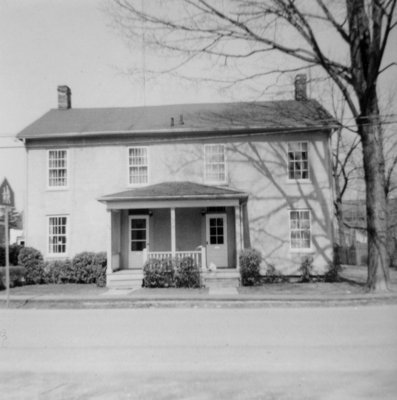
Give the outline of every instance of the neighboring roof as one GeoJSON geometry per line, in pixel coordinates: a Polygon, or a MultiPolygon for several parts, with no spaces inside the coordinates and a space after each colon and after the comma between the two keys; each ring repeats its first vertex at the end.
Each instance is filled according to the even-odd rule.
{"type": "Polygon", "coordinates": [[[146,133],[208,131],[228,131],[258,128],[268,131],[284,128],[298,128],[327,129],[335,127],[337,123],[331,115],[315,100],[300,101],[290,100],[285,101],[189,104],[154,106],[122,108],[104,108],[70,109],[65,110],[53,109],[20,132],[16,137],[33,139],[63,137],[81,137],[103,135],[146,133]],[[171,118],[174,118],[174,127],[171,126],[171,118]],[[183,124],[179,123],[182,115],[183,124]]]}
{"type": "Polygon", "coordinates": [[[244,192],[221,187],[204,185],[186,181],[180,182],[165,182],[148,186],[136,188],[121,192],[104,196],[98,200],[106,202],[125,200],[142,200],[191,199],[222,199],[226,198],[231,199],[246,199],[249,195],[244,192]]]}

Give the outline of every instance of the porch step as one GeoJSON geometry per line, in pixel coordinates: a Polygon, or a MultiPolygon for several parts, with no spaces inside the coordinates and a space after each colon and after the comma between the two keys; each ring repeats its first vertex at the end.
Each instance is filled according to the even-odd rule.
{"type": "Polygon", "coordinates": [[[141,288],[143,278],[143,274],[142,270],[120,270],[107,275],[107,287],[113,289],[132,289],[141,288]]]}
{"type": "Polygon", "coordinates": [[[236,288],[240,286],[240,275],[238,271],[234,270],[219,270],[212,272],[204,272],[202,276],[203,278],[203,283],[205,287],[212,288],[236,288]]]}

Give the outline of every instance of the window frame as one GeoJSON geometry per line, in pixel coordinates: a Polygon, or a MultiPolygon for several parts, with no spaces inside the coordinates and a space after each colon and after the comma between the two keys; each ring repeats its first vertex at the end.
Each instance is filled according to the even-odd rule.
{"type": "MultiPolygon", "coordinates": [[[[306,183],[311,181],[310,164],[310,142],[305,140],[298,140],[294,141],[288,141],[287,143],[287,147],[286,151],[287,155],[287,181],[290,182],[299,182],[306,183]],[[290,164],[289,153],[290,155],[289,146],[293,144],[306,144],[307,148],[306,150],[307,154],[307,160],[302,160],[299,162],[303,163],[305,161],[307,162],[307,178],[290,178],[290,164]]],[[[302,169],[300,173],[302,174],[302,169]]]]}
{"type": "Polygon", "coordinates": [[[128,232],[129,230],[128,236],[129,240],[128,245],[128,253],[129,255],[134,252],[141,252],[145,249],[149,251],[150,239],[150,220],[149,215],[145,214],[141,214],[137,215],[129,215],[128,222],[128,232]],[[145,243],[145,247],[141,250],[131,250],[132,235],[131,234],[131,221],[135,219],[144,219],[146,222],[145,232],[146,237],[145,241],[141,240],[136,240],[136,241],[145,243]]]}
{"type": "Polygon", "coordinates": [[[130,187],[140,187],[145,186],[149,184],[150,159],[149,156],[149,147],[147,146],[129,146],[127,149],[127,185],[130,187]],[[134,166],[130,164],[130,150],[133,149],[145,149],[146,153],[146,166],[147,170],[146,181],[145,183],[131,183],[131,181],[130,168],[134,166]]]}
{"type": "Polygon", "coordinates": [[[226,246],[227,249],[229,245],[228,238],[228,222],[227,213],[207,213],[206,216],[206,238],[207,246],[226,246]],[[217,243],[215,244],[211,244],[211,234],[210,219],[212,218],[222,218],[224,222],[223,223],[223,237],[224,243],[222,244],[217,243]]]}
{"type": "Polygon", "coordinates": [[[227,184],[228,180],[227,175],[228,171],[227,166],[227,152],[226,145],[223,143],[212,143],[208,144],[204,144],[203,149],[204,157],[203,155],[204,171],[204,183],[209,184],[227,184]],[[224,162],[223,160],[224,170],[224,179],[222,180],[214,180],[208,179],[207,174],[207,151],[206,149],[215,146],[222,146],[223,150],[224,162]]]}
{"type": "Polygon", "coordinates": [[[54,258],[58,258],[58,257],[62,258],[67,256],[68,254],[69,238],[69,215],[65,214],[54,214],[50,215],[47,215],[47,232],[46,236],[47,246],[47,253],[48,257],[54,258]],[[65,234],[59,235],[52,235],[51,237],[50,229],[51,225],[50,222],[51,218],[65,218],[65,234]],[[53,236],[64,236],[65,238],[65,251],[63,252],[53,252],[51,249],[50,238],[53,236]]]}
{"type": "Polygon", "coordinates": [[[289,248],[291,252],[296,252],[300,253],[305,252],[312,252],[313,248],[312,241],[312,213],[310,209],[300,209],[296,208],[298,209],[290,209],[289,212],[289,248]],[[293,231],[297,231],[301,232],[306,230],[300,228],[296,228],[292,229],[292,213],[294,212],[308,212],[309,229],[308,227],[308,229],[310,237],[309,238],[310,244],[309,242],[309,247],[292,247],[292,233],[293,231]]]}
{"type": "Polygon", "coordinates": [[[70,181],[70,164],[71,166],[70,157],[70,153],[69,149],[63,148],[57,148],[55,149],[48,149],[47,151],[46,174],[46,184],[47,190],[53,191],[64,190],[65,190],[69,189],[70,181]],[[66,174],[66,185],[64,185],[50,186],[50,153],[53,152],[60,152],[62,151],[66,152],[65,153],[66,161],[66,168],[65,166],[66,174]]]}

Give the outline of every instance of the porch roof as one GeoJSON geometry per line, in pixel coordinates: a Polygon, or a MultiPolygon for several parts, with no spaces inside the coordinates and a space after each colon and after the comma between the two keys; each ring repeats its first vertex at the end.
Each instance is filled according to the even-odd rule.
{"type": "Polygon", "coordinates": [[[211,198],[221,198],[244,199],[248,198],[248,194],[244,192],[222,187],[205,185],[186,181],[180,182],[164,182],[152,185],[136,188],[121,192],[104,196],[98,200],[102,201],[133,200],[140,200],[153,199],[151,200],[190,198],[194,199],[211,198]]]}

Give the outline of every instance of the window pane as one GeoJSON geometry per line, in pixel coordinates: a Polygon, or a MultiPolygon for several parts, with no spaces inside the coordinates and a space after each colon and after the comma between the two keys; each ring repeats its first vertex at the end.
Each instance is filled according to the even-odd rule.
{"type": "Polygon", "coordinates": [[[61,150],[60,151],[54,150],[50,150],[48,154],[48,185],[51,187],[61,187],[67,185],[67,150],[61,150]]]}
{"type": "Polygon", "coordinates": [[[146,240],[146,230],[132,230],[131,233],[131,240],[146,240]]]}
{"type": "Polygon", "coordinates": [[[146,219],[137,219],[133,218],[135,219],[131,219],[131,229],[146,229],[146,219]]]}
{"type": "Polygon", "coordinates": [[[308,156],[308,142],[296,142],[294,143],[288,143],[288,178],[297,180],[304,179],[309,179],[308,156]]]}
{"type": "Polygon", "coordinates": [[[205,175],[205,180],[212,182],[224,182],[226,178],[225,170],[225,149],[224,145],[204,145],[204,151],[205,165],[204,169],[205,175]]]}
{"type": "Polygon", "coordinates": [[[294,211],[290,211],[290,242],[291,248],[296,249],[302,249],[311,247],[311,232],[310,211],[306,210],[298,210],[294,211]]]}
{"type": "Polygon", "coordinates": [[[130,184],[146,184],[148,181],[148,169],[147,148],[139,147],[135,148],[129,148],[129,180],[130,184]]]}
{"type": "Polygon", "coordinates": [[[131,251],[141,251],[146,248],[146,241],[135,241],[131,242],[131,251]]]}
{"type": "Polygon", "coordinates": [[[48,251],[53,254],[57,253],[61,254],[66,252],[67,238],[67,217],[50,217],[48,221],[48,234],[49,232],[48,241],[48,251]]]}

